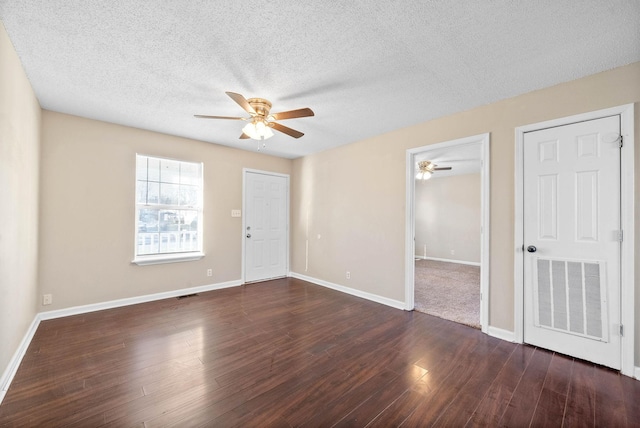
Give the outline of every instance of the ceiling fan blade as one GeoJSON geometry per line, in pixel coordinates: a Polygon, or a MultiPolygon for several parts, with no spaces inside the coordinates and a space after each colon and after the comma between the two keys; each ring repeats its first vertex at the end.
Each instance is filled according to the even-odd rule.
{"type": "Polygon", "coordinates": [[[240,139],[249,139],[250,137],[243,132],[239,138],[240,139]]]}
{"type": "Polygon", "coordinates": [[[246,111],[251,114],[253,115],[257,114],[253,108],[245,98],[243,95],[236,93],[230,92],[226,92],[227,95],[231,98],[246,111]]]}
{"type": "Polygon", "coordinates": [[[272,122],[268,125],[280,132],[284,133],[294,138],[299,138],[301,137],[305,134],[303,133],[288,127],[282,125],[275,122],[272,122]]]}
{"type": "Polygon", "coordinates": [[[432,169],[435,171],[442,170],[450,170],[453,168],[451,167],[437,167],[432,169]]]}
{"type": "Polygon", "coordinates": [[[309,108],[304,108],[277,113],[270,114],[276,120],[283,120],[287,119],[305,117],[314,116],[314,112],[309,108]]]}
{"type": "Polygon", "coordinates": [[[246,118],[236,117],[219,116],[203,115],[195,115],[193,116],[197,118],[214,119],[218,119],[237,120],[243,120],[246,118]]]}

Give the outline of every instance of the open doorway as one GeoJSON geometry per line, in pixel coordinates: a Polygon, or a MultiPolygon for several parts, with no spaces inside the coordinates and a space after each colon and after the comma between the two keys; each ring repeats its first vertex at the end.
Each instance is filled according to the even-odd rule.
{"type": "MultiPolygon", "coordinates": [[[[434,162],[439,166],[447,165],[452,170],[436,171],[427,179],[417,179],[415,183],[415,252],[414,305],[415,310],[480,329],[480,315],[481,205],[480,148],[478,143],[450,150],[440,155],[434,154],[434,162]]],[[[431,156],[433,152],[415,156],[419,165],[423,156],[431,156]]]]}
{"type": "Polygon", "coordinates": [[[406,295],[407,309],[413,309],[484,330],[488,327],[489,211],[489,133],[413,149],[407,151],[407,210],[406,295]]]}

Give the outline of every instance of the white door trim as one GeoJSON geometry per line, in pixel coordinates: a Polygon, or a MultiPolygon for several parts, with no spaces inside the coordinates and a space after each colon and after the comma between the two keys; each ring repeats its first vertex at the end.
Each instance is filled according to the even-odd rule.
{"type": "Polygon", "coordinates": [[[290,249],[290,176],[287,174],[278,173],[267,171],[247,168],[243,168],[242,203],[242,232],[241,237],[242,249],[241,272],[241,283],[245,285],[246,248],[245,244],[246,240],[245,236],[247,215],[245,211],[246,207],[246,196],[247,174],[252,173],[281,177],[286,178],[286,233],[285,258],[285,272],[289,273],[290,255],[289,253],[290,249]]]}
{"type": "Polygon", "coordinates": [[[481,147],[481,242],[481,295],[480,322],[482,331],[487,333],[489,318],[489,273],[490,249],[489,245],[490,229],[490,134],[486,133],[406,150],[406,186],[405,239],[405,310],[414,310],[414,288],[415,226],[415,158],[417,154],[427,153],[431,150],[479,143],[481,147]]]}
{"type": "Polygon", "coordinates": [[[634,244],[635,238],[634,221],[634,103],[620,106],[519,127],[515,130],[516,149],[515,154],[515,200],[514,287],[514,340],[519,343],[524,343],[524,313],[523,222],[523,187],[524,183],[523,164],[524,159],[523,150],[524,134],[528,132],[616,115],[621,115],[621,132],[624,142],[621,160],[621,223],[624,234],[621,251],[621,321],[624,326],[624,334],[621,338],[621,373],[628,376],[634,376],[634,274],[634,244]]]}

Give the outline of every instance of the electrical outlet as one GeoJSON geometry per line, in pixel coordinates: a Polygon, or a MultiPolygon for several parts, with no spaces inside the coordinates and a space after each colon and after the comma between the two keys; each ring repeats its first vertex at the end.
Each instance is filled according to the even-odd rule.
{"type": "Polygon", "coordinates": [[[212,269],[207,269],[207,276],[210,277],[212,276],[212,269]]]}
{"type": "Polygon", "coordinates": [[[346,271],[346,279],[351,279],[351,276],[350,271],[346,271]]]}
{"type": "Polygon", "coordinates": [[[455,255],[455,250],[451,249],[453,250],[450,250],[451,255],[455,255]]]}
{"type": "Polygon", "coordinates": [[[43,297],[43,305],[51,305],[52,303],[52,294],[44,294],[43,297]]]}

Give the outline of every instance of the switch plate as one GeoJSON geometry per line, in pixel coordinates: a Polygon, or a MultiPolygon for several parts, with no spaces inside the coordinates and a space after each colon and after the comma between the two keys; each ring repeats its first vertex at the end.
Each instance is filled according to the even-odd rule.
{"type": "Polygon", "coordinates": [[[241,217],[241,210],[237,209],[232,209],[231,212],[231,217],[241,217]]]}

